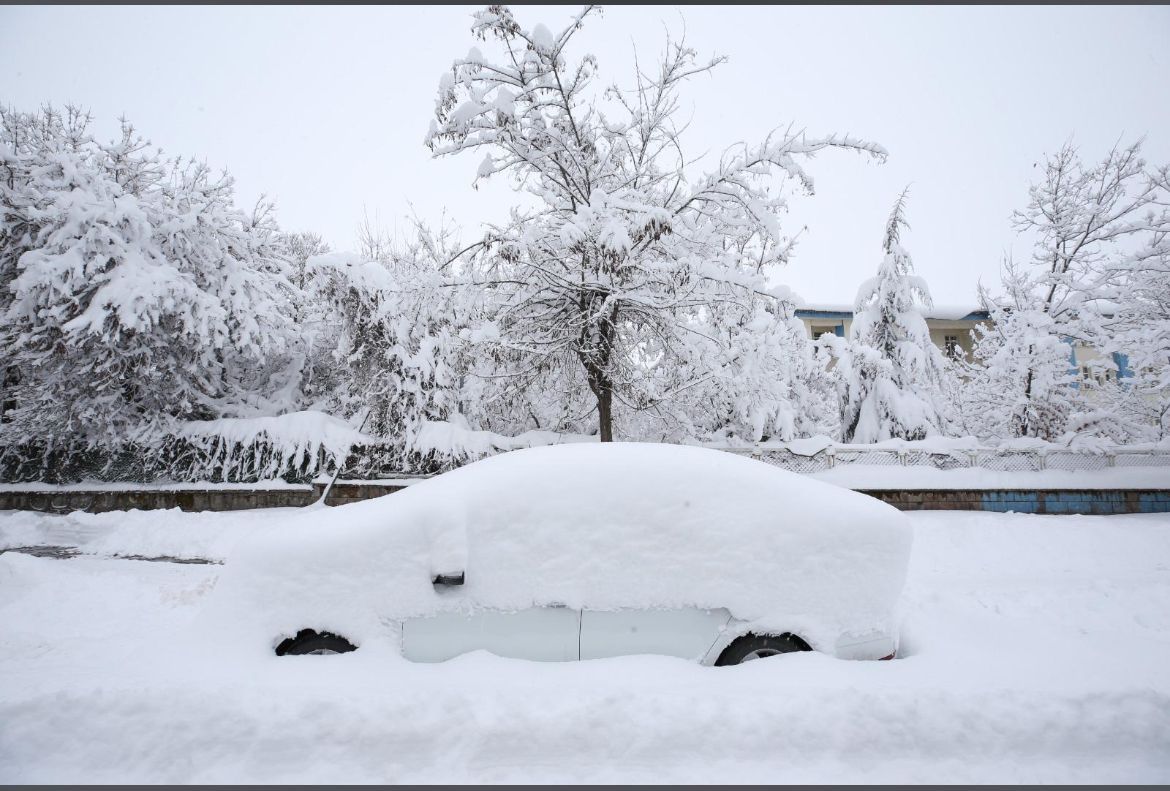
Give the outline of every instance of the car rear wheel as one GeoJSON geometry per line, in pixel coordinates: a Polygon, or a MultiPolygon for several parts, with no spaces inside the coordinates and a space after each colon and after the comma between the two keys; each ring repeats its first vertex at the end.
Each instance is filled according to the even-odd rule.
{"type": "Polygon", "coordinates": [[[327,655],[344,653],[354,651],[356,647],[343,637],[327,632],[319,632],[308,629],[303,629],[294,638],[287,638],[276,647],[275,652],[278,656],[289,655],[327,655]]]}
{"type": "Polygon", "coordinates": [[[771,657],[786,653],[812,650],[801,638],[789,634],[779,635],[759,635],[749,634],[737,639],[724,649],[716,661],[715,666],[737,665],[742,663],[771,657]]]}

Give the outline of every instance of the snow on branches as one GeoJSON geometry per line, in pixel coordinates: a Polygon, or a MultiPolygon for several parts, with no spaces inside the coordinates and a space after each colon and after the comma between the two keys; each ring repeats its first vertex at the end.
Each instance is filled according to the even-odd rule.
{"type": "Polygon", "coordinates": [[[1046,160],[1042,179],[1030,188],[1028,205],[1012,215],[1014,228],[1032,238],[1033,252],[1028,264],[1006,263],[999,296],[981,289],[981,297],[991,313],[992,324],[979,332],[974,352],[979,365],[968,371],[971,383],[995,409],[988,410],[985,434],[1053,440],[1071,433],[1106,432],[1115,440],[1142,433],[1131,421],[1152,422],[1164,431],[1170,398],[1163,384],[1170,366],[1170,350],[1164,328],[1168,315],[1164,283],[1170,226],[1166,169],[1151,170],[1141,157],[1141,142],[1114,146],[1100,162],[1086,164],[1070,142],[1046,160]],[[1076,345],[1095,349],[1103,355],[1086,364],[1090,371],[1107,373],[1107,385],[1098,388],[1092,378],[1082,381],[1072,353],[1076,345]],[[1132,356],[1136,363],[1127,382],[1116,362],[1120,355],[1132,356]],[[1087,418],[1103,410],[1116,412],[1114,421],[1087,418]]]}
{"type": "Polygon", "coordinates": [[[265,390],[270,372],[264,370],[286,347],[288,284],[272,237],[275,230],[264,203],[251,216],[234,207],[231,179],[212,176],[205,165],[164,159],[124,121],[120,138],[107,146],[89,134],[90,117],[70,107],[64,113],[48,108],[36,114],[0,110],[0,149],[3,161],[0,272],[0,356],[5,362],[5,407],[0,428],[5,444],[109,446],[159,435],[188,419],[217,417],[265,390]]]}
{"type": "Polygon", "coordinates": [[[901,243],[901,230],[909,227],[904,215],[908,188],[900,195],[889,216],[881,245],[885,254],[875,277],[864,282],[858,290],[849,341],[829,336],[819,342],[834,354],[841,407],[841,434],[843,442],[870,443],[894,438],[916,440],[939,433],[944,426],[944,378],[947,374],[944,356],[932,340],[920,306],[931,307],[931,298],[925,281],[914,274],[912,259],[901,243]]]}
{"type": "Polygon", "coordinates": [[[713,70],[723,59],[700,60],[686,42],[668,40],[665,53],[653,72],[637,71],[632,87],[596,91],[597,61],[590,54],[571,61],[566,51],[595,7],[588,6],[557,34],[542,25],[524,29],[505,6],[492,6],[476,15],[473,33],[493,46],[490,56],[474,47],[442,76],[427,143],[436,157],[474,151],[483,154],[476,179],[505,174],[540,203],[533,211],[514,210],[508,223],[492,228],[462,261],[499,300],[501,345],[520,357],[516,369],[556,371],[567,389],[584,384],[593,397],[602,441],[614,438],[615,400],[629,422],[650,411],[667,420],[679,394],[724,379],[748,350],[725,347],[737,327],[755,321],[762,309],[778,316],[789,311],[766,285],[774,267],[787,261],[794,244],[779,225],[791,188],[811,193],[812,181],[800,162],[827,148],[850,150],[881,160],[886,156],[881,146],[849,137],[812,137],[791,128],[775,132],[759,144],[742,143],[729,147],[710,172],[696,175],[682,145],[682,125],[678,122],[679,93],[688,78],[713,70]],[[703,351],[705,346],[724,347],[722,356],[703,351]]]}

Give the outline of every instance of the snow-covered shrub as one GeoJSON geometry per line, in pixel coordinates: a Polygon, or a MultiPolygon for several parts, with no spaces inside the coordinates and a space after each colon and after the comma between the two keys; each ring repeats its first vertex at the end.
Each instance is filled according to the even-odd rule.
{"type": "Polygon", "coordinates": [[[457,300],[459,293],[440,270],[442,241],[420,228],[419,239],[405,250],[388,252],[381,260],[366,260],[354,254],[327,254],[310,257],[307,267],[308,290],[321,304],[328,307],[337,323],[333,361],[346,374],[331,400],[336,412],[365,422],[365,432],[398,449],[396,464],[403,471],[426,465],[425,452],[420,450],[417,440],[425,422],[447,420],[460,414],[460,399],[467,393],[462,387],[466,377],[463,367],[461,324],[466,318],[457,300]]]}
{"type": "Polygon", "coordinates": [[[291,286],[286,277],[286,264],[273,243],[276,229],[266,204],[249,216],[234,207],[231,179],[212,176],[205,165],[164,159],[124,121],[120,138],[105,146],[88,133],[89,117],[71,108],[63,114],[49,108],[37,113],[0,112],[0,149],[5,172],[0,234],[0,355],[5,367],[0,443],[18,457],[75,453],[124,454],[127,448],[151,448],[188,420],[270,410],[289,351],[291,286]]]}
{"type": "Polygon", "coordinates": [[[980,435],[1004,438],[1027,437],[1054,440],[1065,432],[1069,416],[1079,408],[1080,397],[1077,388],[1077,368],[1069,361],[1074,349],[1069,341],[1061,337],[1053,317],[1044,311],[1021,304],[996,303],[984,296],[991,322],[976,327],[969,380],[965,383],[978,398],[978,411],[984,422],[980,435]]]}
{"type": "Polygon", "coordinates": [[[676,364],[688,366],[679,372],[667,367],[662,389],[676,388],[676,392],[655,411],[632,412],[622,423],[633,437],[684,442],[696,440],[741,444],[772,440],[785,441],[834,431],[836,418],[831,387],[824,370],[825,358],[818,357],[801,321],[795,317],[793,297],[780,290],[773,295],[755,300],[752,313],[733,308],[732,315],[717,315],[725,308],[716,304],[702,314],[710,320],[692,324],[696,337],[676,364]],[[670,408],[670,420],[662,420],[659,412],[670,408]],[[640,416],[642,424],[633,423],[640,416]]]}

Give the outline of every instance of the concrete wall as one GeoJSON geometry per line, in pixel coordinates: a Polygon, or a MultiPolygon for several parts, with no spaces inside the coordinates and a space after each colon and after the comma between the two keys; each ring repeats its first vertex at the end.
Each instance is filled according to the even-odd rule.
{"type": "MultiPolygon", "coordinates": [[[[40,491],[0,491],[0,510],[31,510],[60,514],[80,510],[94,513],[132,509],[144,510],[178,508],[186,511],[219,511],[257,508],[302,507],[317,501],[325,489],[323,483],[310,486],[274,489],[141,490],[137,491],[68,491],[47,489],[40,491]]],[[[1043,514],[1104,514],[1170,512],[1170,490],[1108,490],[862,490],[867,494],[904,510],[957,510],[1015,512],[1043,514]]],[[[390,494],[401,489],[402,485],[339,482],[330,493],[328,505],[338,505],[390,494]]]]}

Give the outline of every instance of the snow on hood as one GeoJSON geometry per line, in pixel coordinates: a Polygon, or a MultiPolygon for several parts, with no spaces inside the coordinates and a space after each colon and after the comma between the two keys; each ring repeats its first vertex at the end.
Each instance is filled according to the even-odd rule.
{"type": "Polygon", "coordinates": [[[768,628],[796,631],[812,643],[830,645],[842,632],[888,631],[906,571],[912,534],[904,514],[878,500],[726,452],[692,447],[635,443],[583,443],[518,450],[473,463],[385,497],[338,507],[307,509],[240,545],[226,566],[202,619],[220,641],[243,641],[267,651],[281,638],[304,628],[329,629],[357,641],[390,639],[396,620],[446,611],[486,608],[516,610],[553,603],[587,609],[725,607],[737,618],[768,628]],[[435,590],[433,575],[463,570],[467,577],[463,587],[435,590]]]}

